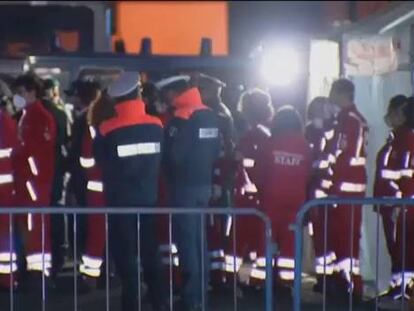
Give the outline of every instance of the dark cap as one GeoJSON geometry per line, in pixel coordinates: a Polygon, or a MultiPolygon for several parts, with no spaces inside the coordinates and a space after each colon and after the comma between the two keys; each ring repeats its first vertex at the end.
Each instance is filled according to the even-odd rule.
{"type": "Polygon", "coordinates": [[[101,89],[101,85],[98,81],[82,80],[76,80],[71,83],[71,85],[69,89],[64,91],[64,93],[68,96],[80,96],[85,93],[92,89],[97,90],[101,89]]]}
{"type": "Polygon", "coordinates": [[[43,85],[45,90],[48,90],[59,86],[59,81],[56,79],[52,78],[48,78],[43,81],[43,85]]]}

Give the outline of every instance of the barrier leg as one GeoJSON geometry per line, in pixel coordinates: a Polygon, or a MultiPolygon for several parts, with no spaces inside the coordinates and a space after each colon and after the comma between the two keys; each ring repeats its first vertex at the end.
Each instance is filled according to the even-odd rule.
{"type": "Polygon", "coordinates": [[[238,308],[237,303],[238,305],[237,296],[237,258],[236,252],[237,230],[236,231],[237,222],[236,215],[232,214],[233,226],[233,235],[232,239],[233,257],[233,310],[237,310],[238,308]]]}
{"type": "Polygon", "coordinates": [[[138,284],[137,288],[138,290],[138,311],[141,311],[142,306],[141,299],[141,252],[140,225],[140,214],[138,214],[137,217],[137,260],[138,258],[137,268],[138,278],[137,276],[138,284]]]}
{"type": "Polygon", "coordinates": [[[375,254],[376,258],[375,263],[375,311],[378,311],[379,297],[379,290],[378,286],[379,278],[379,230],[380,222],[381,206],[377,206],[376,211],[377,209],[376,228],[376,249],[375,254]]]}
{"type": "Polygon", "coordinates": [[[14,252],[13,241],[13,216],[10,212],[9,217],[9,241],[10,253],[9,252],[10,265],[10,311],[14,311],[14,271],[13,266],[15,263],[13,254],[16,252],[14,252]]]}
{"type": "MultiPolygon", "coordinates": [[[[294,290],[294,311],[301,311],[301,282],[302,260],[301,260],[303,253],[303,242],[302,229],[303,217],[300,213],[297,218],[295,230],[295,267],[294,290]]],[[[270,308],[266,310],[271,310],[270,308]]]]}
{"type": "Polygon", "coordinates": [[[109,237],[108,230],[109,232],[108,223],[108,214],[105,214],[105,245],[106,243],[105,249],[105,253],[106,267],[105,265],[106,271],[106,276],[105,274],[106,280],[106,311],[109,311],[110,307],[109,294],[109,281],[110,283],[109,266],[110,262],[109,261],[109,237]]]}
{"type": "MultiPolygon", "coordinates": [[[[272,311],[273,309],[273,274],[272,259],[273,255],[272,242],[272,230],[271,221],[267,218],[265,222],[266,238],[266,285],[266,311],[272,311]]],[[[301,271],[301,267],[299,267],[300,269],[301,271]]]]}
{"type": "Polygon", "coordinates": [[[75,213],[73,216],[73,242],[74,248],[73,261],[74,284],[74,311],[77,311],[78,307],[78,299],[77,292],[78,294],[77,286],[78,288],[77,279],[77,275],[78,269],[77,271],[78,266],[77,261],[78,263],[77,236],[77,216],[75,213]]]}

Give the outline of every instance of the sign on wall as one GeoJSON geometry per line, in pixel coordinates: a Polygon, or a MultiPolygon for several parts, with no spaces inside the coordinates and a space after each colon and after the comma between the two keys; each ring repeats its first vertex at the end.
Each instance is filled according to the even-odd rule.
{"type": "Polygon", "coordinates": [[[399,56],[401,43],[399,39],[391,36],[363,36],[359,37],[345,38],[344,43],[344,67],[346,76],[367,76],[378,75],[396,71],[399,65],[399,56]]]}

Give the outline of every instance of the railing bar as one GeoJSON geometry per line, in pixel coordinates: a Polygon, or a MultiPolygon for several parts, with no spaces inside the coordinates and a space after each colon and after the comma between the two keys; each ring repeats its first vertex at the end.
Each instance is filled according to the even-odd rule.
{"type": "Polygon", "coordinates": [[[14,262],[13,257],[14,252],[13,241],[13,216],[10,212],[9,217],[9,239],[10,255],[9,259],[10,259],[10,305],[10,311],[14,311],[14,277],[13,266],[14,262]]]}
{"type": "Polygon", "coordinates": [[[106,263],[105,267],[106,271],[105,270],[106,284],[106,311],[110,311],[110,301],[109,297],[110,289],[110,272],[109,265],[110,267],[109,254],[109,230],[108,217],[108,213],[105,213],[105,259],[106,263]]]}
{"type": "Polygon", "coordinates": [[[235,215],[232,215],[232,228],[233,236],[232,240],[233,260],[233,306],[233,310],[237,311],[238,310],[237,291],[237,277],[236,256],[236,248],[237,234],[236,232],[237,220],[235,215]]]}
{"type": "Polygon", "coordinates": [[[205,311],[205,302],[206,304],[205,298],[206,292],[205,285],[205,277],[206,279],[205,272],[205,264],[206,266],[205,257],[205,246],[206,248],[205,241],[205,232],[204,215],[200,215],[200,221],[201,221],[200,225],[201,235],[200,233],[201,243],[201,278],[202,284],[201,289],[202,293],[202,311],[205,311]]]}
{"type": "Polygon", "coordinates": [[[401,303],[401,310],[404,310],[405,304],[405,286],[406,286],[405,282],[405,278],[406,258],[406,222],[407,206],[403,205],[402,213],[402,218],[403,222],[402,227],[402,239],[403,237],[402,244],[402,275],[401,292],[402,296],[401,303]]]}
{"type": "Polygon", "coordinates": [[[78,256],[77,251],[78,253],[77,246],[77,214],[73,214],[73,240],[74,248],[73,263],[74,283],[74,310],[77,311],[78,302],[78,298],[77,293],[78,292],[77,287],[78,283],[77,285],[78,260],[78,256]]]}
{"type": "Polygon", "coordinates": [[[173,311],[173,285],[174,287],[173,278],[173,267],[174,263],[173,260],[172,247],[173,243],[172,238],[172,214],[168,214],[169,220],[169,243],[168,241],[169,247],[169,263],[170,261],[169,268],[169,301],[170,311],[173,311]]]}
{"type": "Polygon", "coordinates": [[[377,209],[376,234],[376,264],[375,275],[376,273],[375,280],[375,294],[376,292],[375,299],[375,311],[378,311],[379,297],[379,290],[378,286],[379,278],[379,236],[380,229],[379,231],[380,221],[381,205],[377,205],[377,209]]]}
{"type": "Polygon", "coordinates": [[[327,279],[326,274],[326,260],[327,250],[328,222],[328,206],[326,203],[324,210],[324,239],[323,258],[324,262],[323,269],[323,311],[326,311],[326,294],[327,288],[326,283],[327,279]]]}
{"type": "Polygon", "coordinates": [[[353,273],[354,253],[354,249],[353,251],[354,245],[354,232],[355,210],[355,206],[353,203],[351,206],[351,213],[350,234],[350,267],[349,276],[350,280],[349,299],[349,310],[353,311],[353,302],[354,282],[353,273]]]}
{"type": "Polygon", "coordinates": [[[138,212],[137,217],[137,254],[138,264],[137,268],[138,278],[137,277],[138,283],[138,310],[141,311],[142,306],[141,295],[141,253],[140,226],[140,216],[141,216],[138,212]]]}
{"type": "Polygon", "coordinates": [[[273,311],[273,295],[277,295],[273,293],[273,267],[272,265],[273,257],[272,234],[272,225],[270,220],[265,221],[266,251],[266,297],[265,295],[266,301],[266,311],[273,311]]]}
{"type": "Polygon", "coordinates": [[[42,249],[42,311],[45,311],[46,309],[46,295],[45,276],[46,271],[45,266],[45,229],[44,216],[42,213],[41,218],[41,229],[42,249]]]}

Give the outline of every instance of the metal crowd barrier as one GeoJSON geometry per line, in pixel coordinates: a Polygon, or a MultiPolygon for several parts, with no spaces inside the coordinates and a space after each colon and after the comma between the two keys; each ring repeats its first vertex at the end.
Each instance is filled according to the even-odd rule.
{"type": "MultiPolygon", "coordinates": [[[[378,284],[379,280],[379,267],[380,215],[379,210],[388,208],[399,207],[402,212],[402,270],[402,278],[401,291],[402,297],[404,297],[405,285],[404,272],[406,265],[406,238],[407,226],[406,222],[407,216],[407,208],[414,208],[414,199],[378,198],[344,199],[342,198],[328,198],[309,201],[303,205],[296,217],[295,232],[295,268],[294,291],[294,311],[298,311],[302,310],[302,268],[303,246],[303,226],[310,210],[317,208],[324,210],[324,219],[323,223],[324,227],[323,244],[324,254],[327,254],[327,239],[328,209],[335,208],[340,205],[346,205],[350,210],[351,220],[350,235],[352,235],[354,218],[354,210],[356,206],[361,206],[361,209],[376,207],[378,212],[376,213],[375,264],[375,299],[371,302],[372,308],[369,310],[379,310],[379,296],[380,296],[378,284]]],[[[324,259],[323,266],[323,295],[322,310],[327,310],[326,281],[326,275],[328,262],[324,259]]],[[[354,310],[354,303],[352,295],[352,291],[349,291],[348,310],[354,310]]],[[[400,310],[407,308],[408,302],[401,298],[400,310]]],[[[350,251],[350,255],[352,259],[352,251],[353,247],[351,241],[350,251]]],[[[353,265],[351,261],[351,275],[353,265]]]]}
{"type": "MultiPolygon", "coordinates": [[[[272,240],[272,228],[270,219],[263,213],[255,209],[247,208],[154,208],[132,208],[128,207],[104,208],[72,208],[52,207],[48,208],[8,207],[0,207],[0,215],[8,215],[9,219],[10,249],[10,259],[12,258],[13,240],[14,227],[13,222],[13,217],[20,215],[41,214],[42,236],[42,266],[44,271],[45,255],[45,225],[44,216],[56,214],[73,216],[73,234],[74,240],[73,255],[74,259],[73,274],[74,297],[73,298],[73,310],[77,311],[79,307],[78,288],[78,266],[76,262],[78,256],[78,252],[76,240],[78,228],[77,219],[78,215],[87,215],[98,214],[105,215],[105,232],[106,244],[105,257],[106,263],[109,263],[108,224],[108,215],[124,215],[126,214],[137,215],[137,229],[139,238],[140,222],[140,216],[145,215],[168,215],[170,220],[169,225],[169,238],[171,243],[171,215],[200,215],[202,224],[206,216],[211,215],[225,215],[233,218],[248,216],[253,216],[258,218],[263,222],[265,229],[265,242],[266,248],[265,252],[266,262],[265,297],[265,311],[273,311],[273,285],[272,260],[273,253],[272,240]]],[[[137,242],[138,255],[138,287],[139,311],[143,310],[142,304],[140,268],[141,270],[140,245],[140,238],[137,242]]],[[[46,275],[42,273],[42,282],[41,310],[46,311],[46,301],[47,297],[46,290],[46,275]]],[[[110,264],[106,264],[106,311],[110,311],[109,265],[110,264]]],[[[236,277],[236,264],[233,264],[234,269],[233,296],[233,310],[237,310],[237,297],[236,288],[237,284],[236,277]]],[[[14,301],[15,295],[13,287],[14,282],[13,275],[10,278],[10,311],[14,311],[15,302],[14,301]]],[[[171,278],[172,274],[172,263],[170,266],[170,278],[169,295],[170,311],[173,311],[173,291],[171,278]]],[[[236,263],[236,235],[233,233],[233,262],[236,263]]],[[[206,310],[206,299],[203,293],[202,311],[206,310]]],[[[202,226],[201,243],[205,243],[205,234],[202,226]]],[[[204,286],[204,269],[202,269],[202,280],[203,292],[206,293],[204,286]]],[[[10,269],[12,271],[14,263],[10,260],[10,269]]]]}

